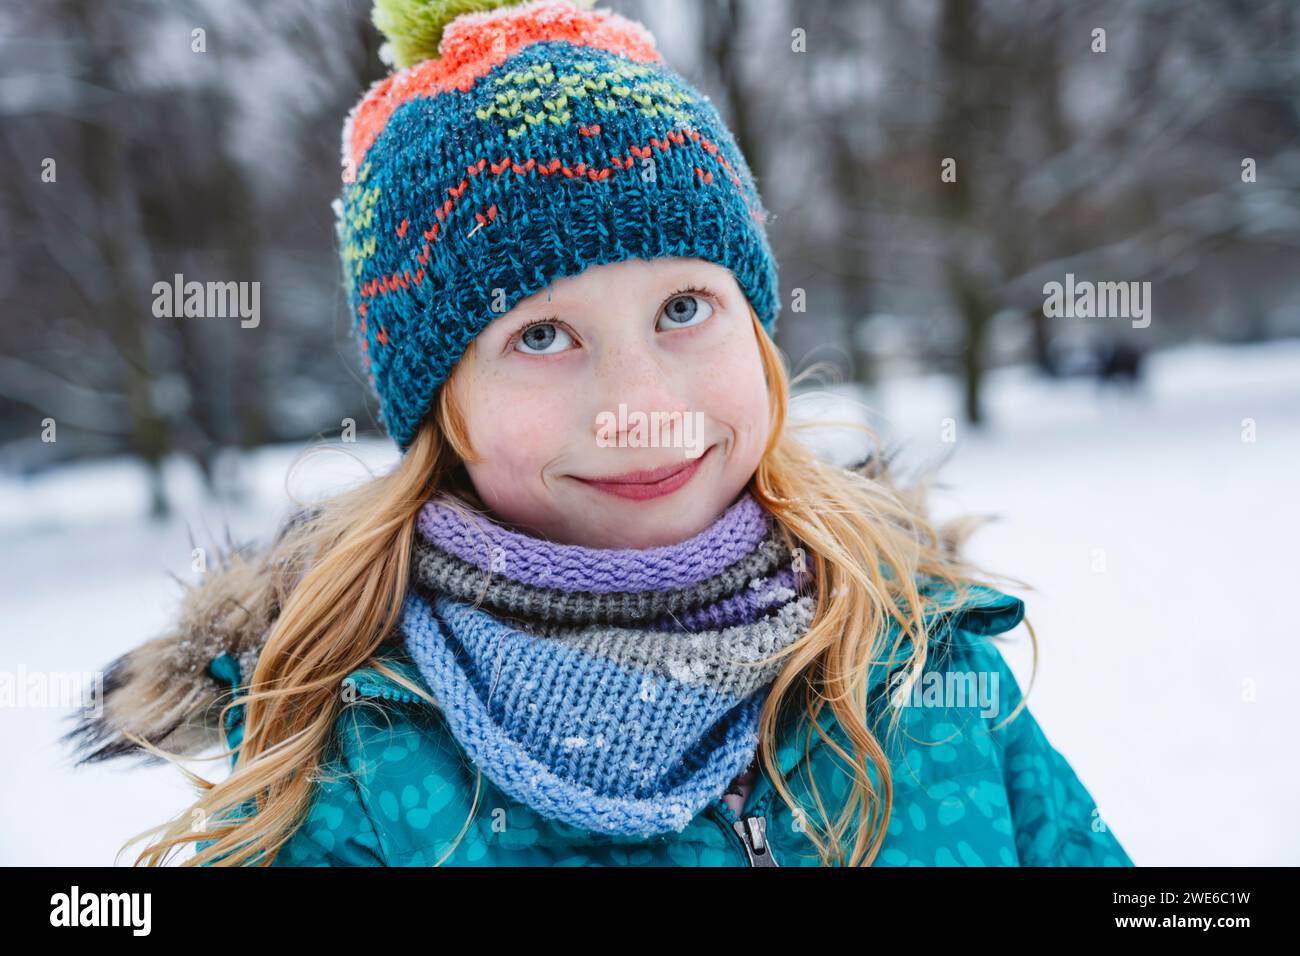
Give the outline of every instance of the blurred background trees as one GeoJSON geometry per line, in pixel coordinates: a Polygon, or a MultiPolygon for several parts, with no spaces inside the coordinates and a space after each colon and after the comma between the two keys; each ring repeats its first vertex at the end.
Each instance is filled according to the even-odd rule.
{"type": "MultiPolygon", "coordinates": [[[[604,5],[647,22],[669,63],[712,96],[747,153],[769,209],[785,304],[777,339],[795,367],[830,358],[863,386],[914,369],[941,369],[961,379],[967,420],[982,423],[981,374],[993,366],[1024,361],[1051,377],[1139,364],[1143,353],[1189,339],[1251,340],[1300,335],[1300,32],[1293,3],[1228,0],[1191,4],[1168,0],[608,0],[604,5]],[[1043,285],[1068,273],[1096,281],[1152,281],[1155,310],[1150,329],[1131,329],[1124,320],[1059,320],[1042,315],[1043,285]],[[1257,181],[1242,182],[1244,160],[1254,160],[1257,181]],[[790,307],[798,289],[807,310],[790,307]]],[[[357,361],[341,291],[330,202],[339,194],[341,122],[366,86],[386,73],[366,0],[47,0],[0,11],[0,468],[26,473],[72,459],[128,454],[156,467],[170,454],[190,456],[219,491],[223,451],[337,433],[345,416],[372,430],[378,418],[357,361]],[[152,285],[181,272],[187,279],[261,282],[262,323],[254,330],[229,319],[174,321],[152,316],[152,285]],[[40,440],[45,418],[58,422],[58,443],[40,440]]],[[[168,507],[159,481],[154,510],[168,507]]]]}

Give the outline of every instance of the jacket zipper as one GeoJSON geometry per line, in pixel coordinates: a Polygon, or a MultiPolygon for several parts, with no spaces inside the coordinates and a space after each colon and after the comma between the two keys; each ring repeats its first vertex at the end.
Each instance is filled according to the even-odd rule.
{"type": "Polygon", "coordinates": [[[779,866],[772,854],[766,838],[766,819],[761,815],[755,814],[735,820],[732,827],[740,835],[749,860],[750,866],[769,867],[779,866]]]}
{"type": "Polygon", "coordinates": [[[730,808],[722,798],[718,798],[711,804],[716,816],[724,827],[734,833],[739,840],[746,855],[748,865],[752,867],[779,867],[767,841],[766,828],[766,819],[761,809],[756,807],[754,813],[738,817],[730,808]]]}

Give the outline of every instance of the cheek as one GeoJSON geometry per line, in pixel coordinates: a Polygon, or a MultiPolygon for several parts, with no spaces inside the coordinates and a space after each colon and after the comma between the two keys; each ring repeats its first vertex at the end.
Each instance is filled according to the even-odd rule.
{"type": "Polygon", "coordinates": [[[472,446],[482,460],[470,468],[484,474],[514,472],[520,477],[538,472],[542,464],[559,454],[571,425],[566,417],[572,415],[573,403],[557,389],[541,389],[488,375],[479,380],[464,398],[466,421],[472,446]]]}
{"type": "Polygon", "coordinates": [[[769,422],[768,396],[762,363],[756,343],[730,349],[711,362],[700,378],[699,400],[706,415],[735,436],[737,454],[757,444],[759,454],[766,441],[769,422]]]}
{"type": "Polygon", "coordinates": [[[470,442],[480,461],[466,465],[471,482],[488,509],[504,521],[546,528],[552,519],[551,491],[542,477],[549,464],[564,454],[572,438],[575,403],[572,395],[552,382],[549,388],[508,376],[495,377],[489,373],[481,375],[465,393],[463,403],[470,442]]]}

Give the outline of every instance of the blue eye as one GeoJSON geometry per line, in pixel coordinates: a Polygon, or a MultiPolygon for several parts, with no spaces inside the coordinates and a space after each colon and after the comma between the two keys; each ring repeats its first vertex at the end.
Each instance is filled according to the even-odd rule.
{"type": "Polygon", "coordinates": [[[570,335],[551,322],[536,322],[525,327],[518,337],[517,347],[526,354],[540,355],[545,354],[553,354],[564,351],[572,341],[570,335]]]}
{"type": "Polygon", "coordinates": [[[701,324],[713,314],[713,306],[704,299],[694,294],[687,293],[674,296],[664,307],[663,314],[668,321],[667,328],[681,328],[701,324]]]}

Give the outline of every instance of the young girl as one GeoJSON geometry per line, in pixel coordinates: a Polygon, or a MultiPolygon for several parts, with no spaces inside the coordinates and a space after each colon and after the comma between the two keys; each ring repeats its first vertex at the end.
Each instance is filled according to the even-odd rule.
{"type": "Polygon", "coordinates": [[[339,232],[348,291],[366,369],[402,461],[391,472],[291,517],[265,551],[236,550],[185,595],[179,627],[111,664],[103,716],[72,731],[90,761],[132,752],[155,760],[227,743],[233,771],[157,834],[139,861],[158,864],[190,843],[201,865],[1132,865],[1083,786],[1037,725],[991,637],[1021,623],[1023,602],[981,582],[958,554],[958,535],[931,526],[915,493],[896,486],[878,455],[849,470],[819,460],[786,426],[790,382],[771,337],[780,306],[763,205],[742,154],[710,101],[667,68],[643,25],[564,0],[383,1],[375,10],[400,70],[370,90],[347,122],[339,232]]]}

